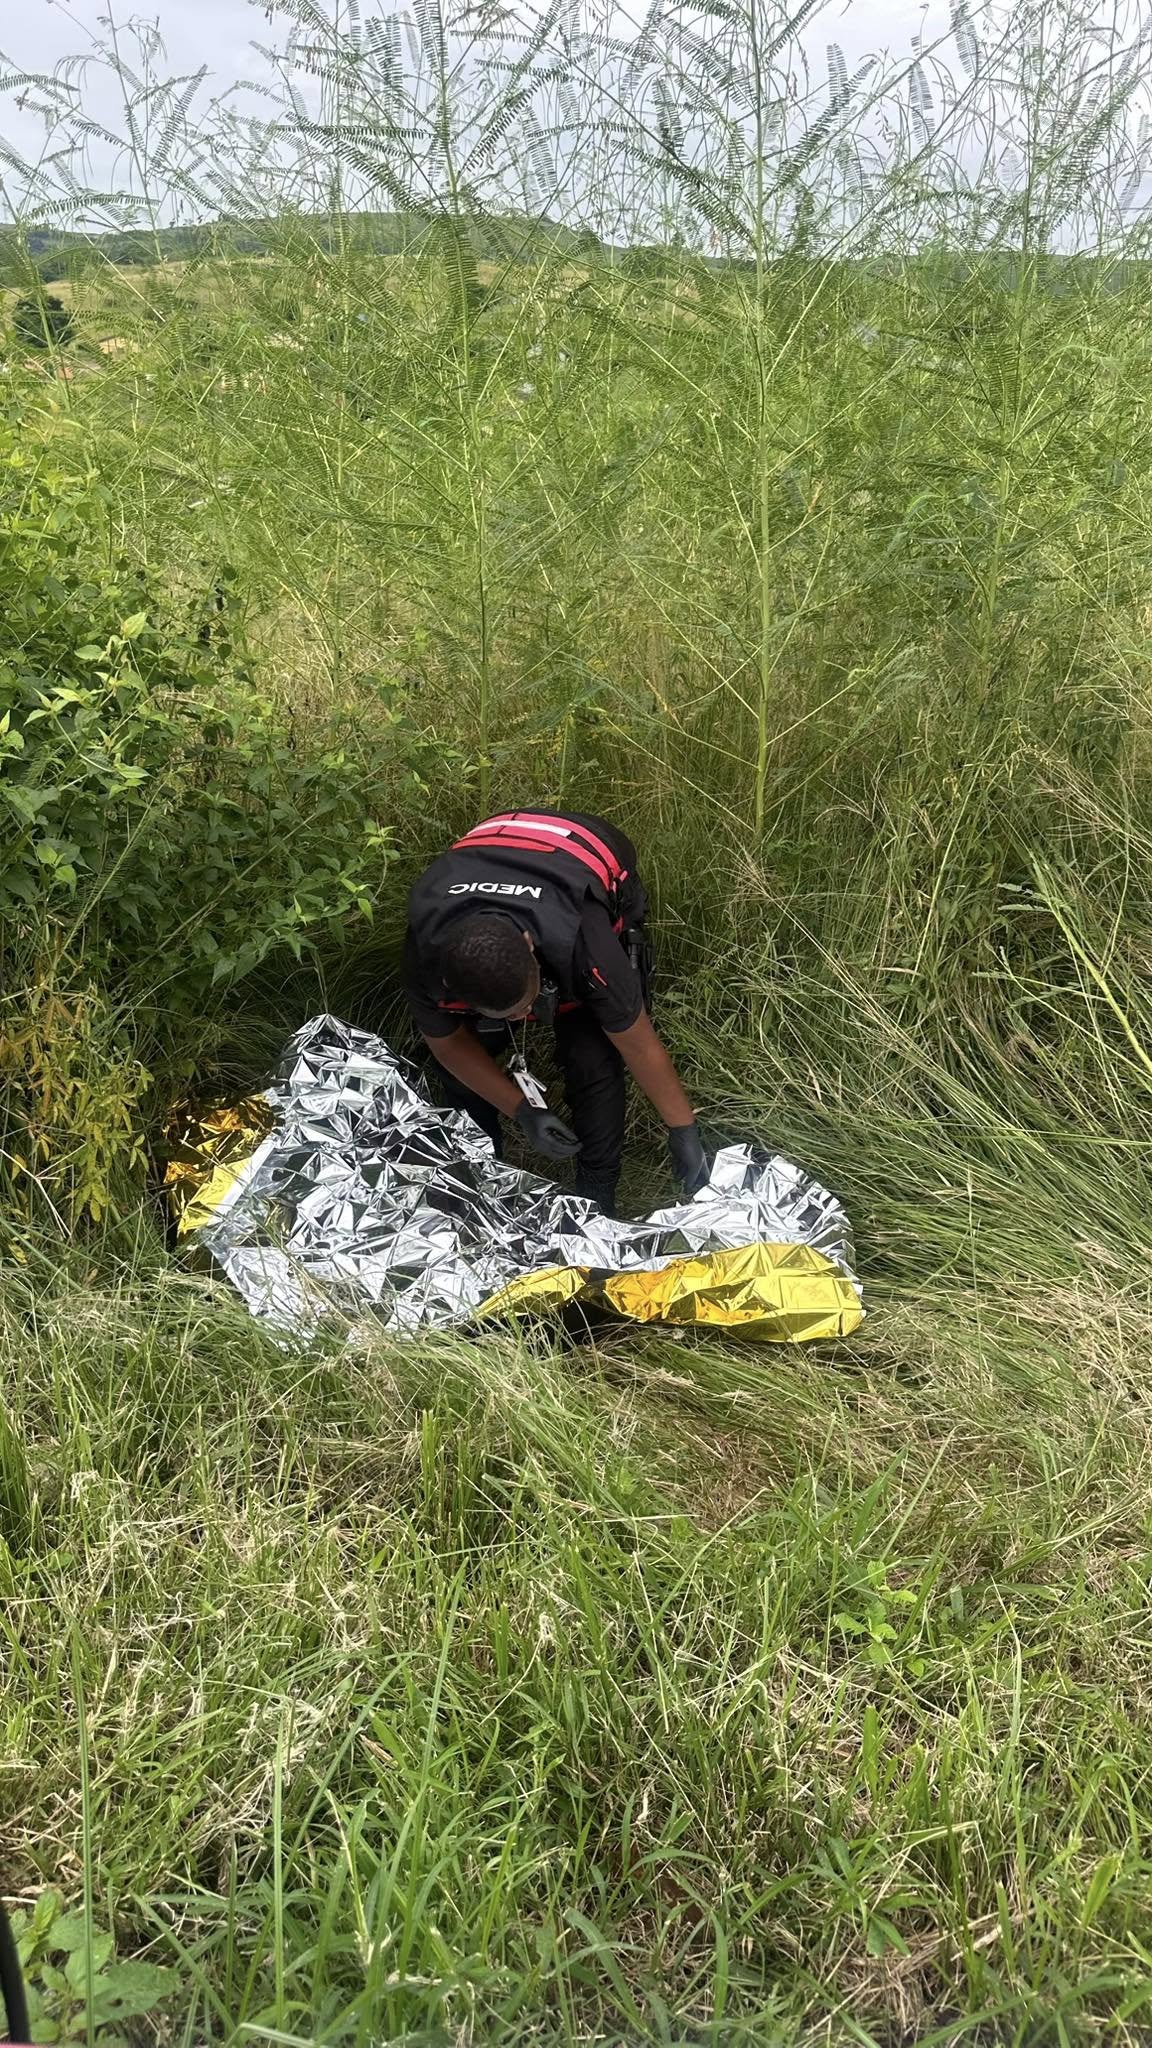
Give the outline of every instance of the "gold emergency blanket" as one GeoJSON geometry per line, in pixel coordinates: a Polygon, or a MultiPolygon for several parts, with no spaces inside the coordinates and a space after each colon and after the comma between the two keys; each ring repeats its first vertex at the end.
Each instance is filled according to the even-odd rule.
{"type": "Polygon", "coordinates": [[[281,1329],[309,1334],[328,1318],[356,1319],[367,1312],[397,1332],[460,1326],[512,1315],[552,1313],[575,1301],[635,1322],[727,1331],[770,1341],[804,1341],[850,1334],[864,1315],[848,1220],[832,1195],[791,1163],[736,1144],[717,1153],[709,1184],[693,1198],[632,1223],[610,1220],[591,1202],[495,1159],[489,1139],[464,1113],[432,1105],[412,1069],[381,1040],[323,1015],[291,1039],[277,1076],[263,1096],[179,1122],[167,1176],[183,1242],[203,1248],[243,1295],[251,1311],[281,1329]]]}

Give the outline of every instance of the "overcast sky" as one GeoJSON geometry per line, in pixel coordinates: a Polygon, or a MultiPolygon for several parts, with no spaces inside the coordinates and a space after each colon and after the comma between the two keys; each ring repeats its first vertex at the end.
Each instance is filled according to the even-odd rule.
{"type": "MultiPolygon", "coordinates": [[[[122,20],[134,14],[158,21],[174,64],[194,69],[207,60],[223,80],[250,70],[250,41],[275,39],[268,26],[268,8],[257,0],[153,0],[153,4],[120,6],[116,11],[122,20]]],[[[61,57],[77,53],[110,10],[109,0],[10,0],[0,12],[0,48],[10,57],[35,68],[49,68],[61,57]]],[[[947,7],[936,3],[926,8],[916,0],[833,0],[815,23],[815,39],[818,45],[832,38],[842,42],[849,57],[883,46],[903,53],[925,17],[942,26],[947,23],[947,7]]],[[[388,0],[361,0],[364,14],[390,12],[388,0]]]]}
{"type": "Polygon", "coordinates": [[[205,61],[226,80],[251,70],[249,47],[253,38],[268,38],[267,9],[251,5],[249,0],[153,0],[153,4],[112,6],[105,0],[21,0],[10,0],[0,15],[0,47],[8,57],[32,69],[50,69],[59,59],[81,53],[93,36],[104,33],[99,23],[113,11],[124,21],[135,15],[159,22],[174,68],[197,70],[205,61]]]}
{"type": "MultiPolygon", "coordinates": [[[[270,9],[260,0],[152,0],[152,4],[115,4],[115,0],[10,0],[0,10],[0,52],[24,68],[49,71],[60,59],[82,52],[94,36],[106,33],[100,24],[113,10],[121,21],[135,15],[158,22],[173,68],[193,71],[206,62],[221,85],[260,69],[251,49],[252,41],[279,42],[285,33],[282,14],[270,25],[270,9]]],[[[946,0],[833,0],[816,16],[805,38],[815,60],[820,60],[829,39],[841,43],[849,63],[882,47],[898,55],[909,53],[913,37],[923,29],[929,39],[946,31],[949,14],[946,0]]],[[[361,0],[364,15],[393,12],[390,0],[361,0]]],[[[645,12],[645,0],[638,0],[625,12],[645,12]]]]}
{"type": "MultiPolygon", "coordinates": [[[[281,46],[287,35],[287,19],[260,0],[17,0],[15,0],[0,0],[0,54],[20,70],[50,72],[64,59],[79,56],[108,34],[107,19],[112,11],[122,24],[134,15],[157,22],[166,46],[166,74],[194,72],[207,63],[211,77],[205,91],[222,91],[240,79],[258,79],[268,68],[252,48],[254,40],[281,46]]],[[[814,84],[826,78],[826,46],[831,40],[841,44],[850,72],[866,54],[884,51],[901,60],[911,54],[914,37],[921,32],[927,45],[948,34],[950,0],[830,0],[805,30],[804,39],[814,84]]],[[[10,93],[0,96],[0,139],[35,157],[43,147],[43,125],[30,114],[19,112],[10,93]]],[[[84,111],[116,129],[119,103],[110,80],[94,68],[83,84],[84,111]]],[[[87,175],[96,183],[116,180],[107,150],[92,148],[87,175]]],[[[364,16],[391,13],[403,5],[403,0],[360,0],[364,16]]],[[[622,17],[646,13],[649,0],[621,0],[622,17]]],[[[796,0],[781,0],[781,12],[792,11],[796,0]]],[[[343,0],[327,0],[330,11],[343,0]]]]}

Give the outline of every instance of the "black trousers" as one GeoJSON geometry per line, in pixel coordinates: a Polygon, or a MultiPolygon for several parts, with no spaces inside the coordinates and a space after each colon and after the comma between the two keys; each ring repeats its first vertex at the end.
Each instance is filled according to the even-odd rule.
{"type": "MultiPolygon", "coordinates": [[[[555,1042],[571,1123],[582,1147],[576,1166],[576,1190],[610,1209],[614,1203],[624,1149],[626,1110],[626,1073],[621,1056],[587,1009],[581,1006],[556,1017],[555,1042]]],[[[442,1068],[438,1072],[441,1091],[450,1106],[465,1110],[492,1140],[498,1157],[503,1156],[500,1113],[442,1068]]],[[[477,1034],[485,1048],[498,1058],[509,1045],[512,1037],[505,1026],[477,1034]]]]}

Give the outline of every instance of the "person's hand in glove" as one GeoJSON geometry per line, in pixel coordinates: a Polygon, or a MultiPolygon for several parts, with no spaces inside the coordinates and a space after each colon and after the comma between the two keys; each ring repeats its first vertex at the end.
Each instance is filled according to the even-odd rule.
{"type": "Polygon", "coordinates": [[[709,1181],[710,1171],[698,1125],[693,1121],[687,1125],[667,1128],[667,1136],[669,1153],[674,1174],[686,1199],[690,1199],[709,1181]]]}
{"type": "Polygon", "coordinates": [[[523,1133],[533,1149],[551,1160],[560,1161],[575,1157],[581,1149],[580,1142],[573,1131],[557,1116],[547,1108],[537,1108],[525,1100],[519,1106],[513,1120],[523,1133]]]}

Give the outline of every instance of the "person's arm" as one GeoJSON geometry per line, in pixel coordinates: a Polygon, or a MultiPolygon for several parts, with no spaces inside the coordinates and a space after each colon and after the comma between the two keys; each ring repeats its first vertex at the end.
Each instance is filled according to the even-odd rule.
{"type": "Polygon", "coordinates": [[[425,1041],[439,1063],[465,1087],[492,1105],[507,1118],[515,1119],[524,1099],[521,1090],[502,1070],[483,1047],[472,1030],[465,1025],[449,1034],[425,1037],[425,1041]]]}
{"type": "Polygon", "coordinates": [[[634,1080],[670,1129],[679,1129],[695,1123],[695,1114],[670,1057],[647,1014],[643,1012],[625,1031],[605,1033],[617,1048],[634,1080]]]}
{"type": "Polygon", "coordinates": [[[494,1106],[503,1115],[516,1123],[529,1144],[549,1160],[559,1161],[574,1158],[581,1148],[576,1135],[546,1106],[537,1108],[526,1100],[520,1088],[498,1066],[466,1025],[447,1035],[424,1036],[437,1061],[466,1088],[494,1106]]]}
{"type": "Polygon", "coordinates": [[[686,1199],[690,1200],[709,1181],[709,1166],[695,1114],[670,1057],[646,1012],[624,1031],[606,1034],[619,1050],[633,1078],[664,1120],[672,1169],[686,1199]]]}

